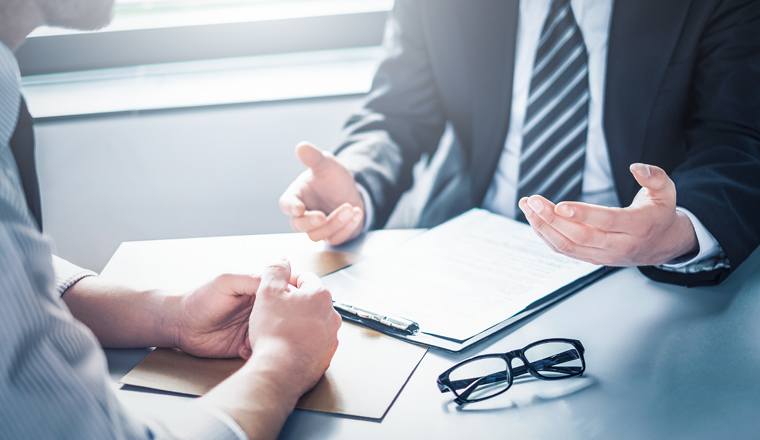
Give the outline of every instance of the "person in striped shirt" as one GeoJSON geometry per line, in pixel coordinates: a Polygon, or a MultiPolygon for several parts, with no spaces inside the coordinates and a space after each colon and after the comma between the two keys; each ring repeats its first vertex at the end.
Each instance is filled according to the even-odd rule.
{"type": "Polygon", "coordinates": [[[159,438],[275,438],[299,397],[314,385],[327,368],[337,347],[337,333],[341,320],[332,307],[330,293],[313,273],[292,274],[287,261],[274,262],[259,276],[226,274],[186,294],[136,290],[112,284],[85,270],[52,255],[50,241],[41,234],[41,215],[34,163],[32,121],[20,92],[20,72],[13,53],[33,29],[43,24],[93,30],[109,22],[114,0],[0,0],[0,438],[152,439],[159,438]],[[113,391],[101,347],[174,347],[198,356],[247,358],[243,368],[204,396],[187,404],[178,420],[138,419],[119,403],[113,391]]]}

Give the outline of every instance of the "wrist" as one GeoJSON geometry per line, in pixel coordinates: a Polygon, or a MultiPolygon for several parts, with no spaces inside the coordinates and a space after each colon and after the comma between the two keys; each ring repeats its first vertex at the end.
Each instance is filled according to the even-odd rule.
{"type": "Polygon", "coordinates": [[[152,310],[144,312],[153,316],[152,320],[153,324],[151,330],[153,334],[149,345],[152,346],[166,348],[180,348],[182,319],[181,314],[181,296],[174,295],[170,295],[163,291],[148,291],[144,293],[148,299],[145,302],[152,310]]]}
{"type": "Polygon", "coordinates": [[[699,253],[699,244],[694,227],[688,216],[681,212],[676,211],[676,221],[677,233],[673,235],[678,238],[675,244],[675,250],[668,260],[668,261],[688,255],[699,253]]]}
{"type": "Polygon", "coordinates": [[[161,306],[163,312],[158,320],[157,335],[159,335],[159,340],[163,342],[159,347],[172,348],[181,348],[183,337],[183,328],[182,295],[163,295],[163,300],[161,306]]]}
{"type": "Polygon", "coordinates": [[[300,397],[306,390],[298,384],[303,380],[303,370],[296,365],[298,356],[289,349],[288,345],[275,340],[263,344],[260,340],[253,349],[253,353],[242,369],[253,377],[260,378],[266,383],[266,387],[270,392],[279,396],[282,403],[294,405],[300,397]]]}

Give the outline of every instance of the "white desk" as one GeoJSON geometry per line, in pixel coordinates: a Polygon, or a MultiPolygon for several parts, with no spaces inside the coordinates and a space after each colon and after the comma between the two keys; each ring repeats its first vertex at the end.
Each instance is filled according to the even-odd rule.
{"type": "MultiPolygon", "coordinates": [[[[594,438],[639,439],[676,438],[693,439],[760,438],[760,251],[756,251],[732,276],[719,286],[692,289],[652,282],[632,268],[617,271],[530,320],[507,329],[496,338],[459,355],[430,350],[380,424],[296,409],[283,428],[281,439],[500,439],[509,438],[561,440],[594,438]],[[460,410],[451,400],[451,394],[441,394],[434,383],[437,375],[459,360],[482,352],[509,351],[546,337],[567,337],[581,340],[586,349],[587,372],[582,378],[554,382],[534,381],[515,385],[501,396],[460,410]]],[[[103,276],[139,281],[159,271],[185,279],[191,287],[199,277],[214,271],[243,271],[263,254],[289,255],[325,249],[300,234],[273,235],[123,243],[103,272],[103,276]]],[[[117,395],[132,409],[169,416],[184,397],[162,393],[121,388],[117,395]]],[[[378,231],[339,250],[370,256],[411,237],[418,231],[378,231]]],[[[117,380],[147,354],[148,350],[106,350],[113,379],[117,380]]]]}

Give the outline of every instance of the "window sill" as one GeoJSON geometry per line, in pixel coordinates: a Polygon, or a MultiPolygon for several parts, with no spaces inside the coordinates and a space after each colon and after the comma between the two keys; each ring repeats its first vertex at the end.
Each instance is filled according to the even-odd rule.
{"type": "Polygon", "coordinates": [[[381,47],[358,48],[247,57],[107,69],[79,72],[26,76],[22,80],[23,90],[33,116],[38,120],[65,119],[78,117],[209,106],[280,101],[284,100],[364,94],[369,91],[374,73],[382,55],[381,47]]]}

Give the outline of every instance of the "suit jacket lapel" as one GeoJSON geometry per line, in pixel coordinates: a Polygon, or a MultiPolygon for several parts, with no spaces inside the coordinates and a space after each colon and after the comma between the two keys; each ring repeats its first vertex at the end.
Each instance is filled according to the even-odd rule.
{"type": "Polygon", "coordinates": [[[483,0],[478,2],[469,1],[460,3],[459,18],[462,28],[468,32],[463,34],[465,41],[464,47],[468,48],[466,58],[470,88],[473,92],[471,103],[472,127],[472,139],[461,139],[466,146],[471,148],[470,163],[473,204],[480,204],[490,183],[505,141],[508,125],[512,93],[516,33],[519,14],[518,0],[483,0]]]}
{"type": "Polygon", "coordinates": [[[609,36],[603,122],[613,174],[620,202],[626,206],[640,188],[628,171],[629,164],[639,161],[648,124],[661,82],[670,61],[690,5],[690,0],[615,0],[611,20],[609,36]]]}

